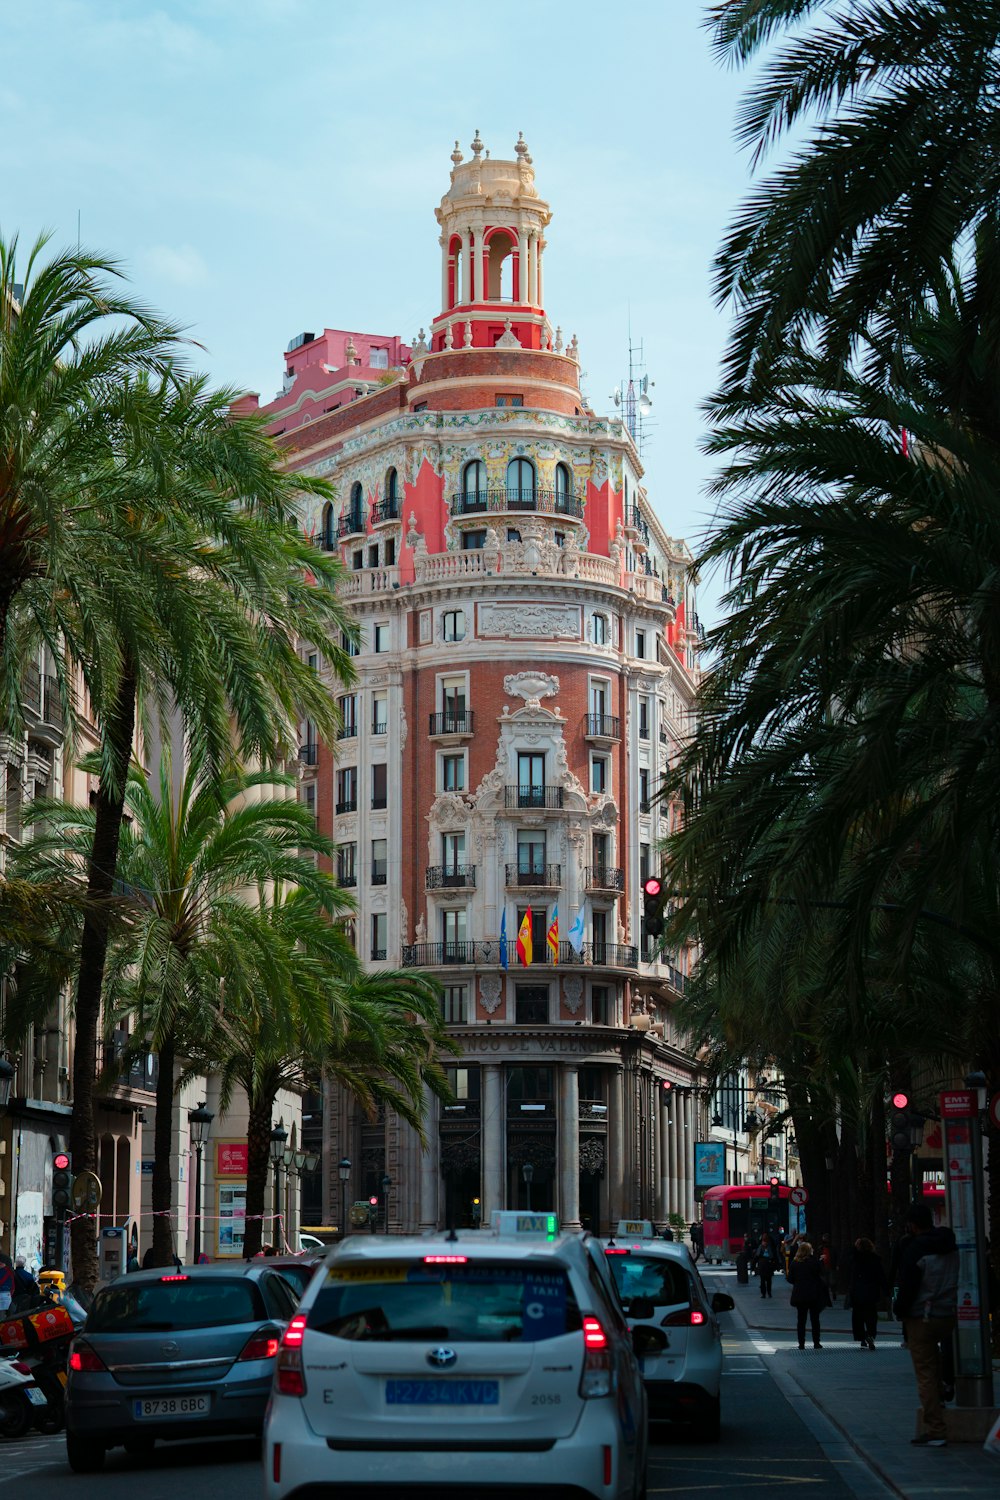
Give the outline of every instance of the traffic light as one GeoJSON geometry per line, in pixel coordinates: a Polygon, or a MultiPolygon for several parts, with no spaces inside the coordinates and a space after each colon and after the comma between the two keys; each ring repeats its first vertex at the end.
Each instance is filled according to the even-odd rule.
{"type": "Polygon", "coordinates": [[[662,935],[664,924],[661,912],[662,902],[662,882],[658,876],[651,876],[645,880],[643,887],[643,934],[647,937],[655,939],[662,935]]]}
{"type": "Polygon", "coordinates": [[[769,1198],[772,1203],[776,1203],[780,1201],[779,1177],[772,1175],[769,1179],[769,1185],[770,1189],[769,1198]]]}
{"type": "Polygon", "coordinates": [[[666,1079],[661,1081],[660,1088],[661,1102],[665,1105],[669,1105],[673,1095],[676,1091],[672,1080],[666,1079]]]}
{"type": "Polygon", "coordinates": [[[53,1155],[52,1196],[53,1208],[57,1214],[63,1214],[71,1205],[71,1199],[74,1178],[71,1157],[68,1152],[58,1151],[53,1155]]]}
{"type": "Polygon", "coordinates": [[[896,1091],[891,1096],[890,1139],[894,1152],[907,1152],[910,1146],[910,1131],[909,1098],[906,1092],[896,1091]]]}

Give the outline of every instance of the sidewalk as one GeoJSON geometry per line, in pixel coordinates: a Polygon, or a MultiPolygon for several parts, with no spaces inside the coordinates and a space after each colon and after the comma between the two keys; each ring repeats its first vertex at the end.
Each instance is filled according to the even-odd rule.
{"type": "MultiPolygon", "coordinates": [[[[848,1446],[882,1484],[856,1486],[847,1472],[842,1475],[857,1491],[871,1497],[888,1492],[902,1497],[967,1496],[995,1499],[1000,1493],[1000,1461],[986,1453],[980,1443],[953,1443],[941,1450],[912,1446],[910,1440],[916,1432],[917,1396],[911,1361],[902,1345],[899,1323],[881,1323],[875,1352],[863,1351],[852,1340],[850,1314],[841,1304],[825,1311],[822,1322],[822,1350],[813,1350],[809,1336],[806,1351],[798,1351],[795,1310],[789,1305],[790,1288],[781,1275],[775,1277],[773,1299],[762,1300],[756,1278],[747,1286],[738,1286],[735,1274],[699,1266],[710,1289],[729,1292],[736,1300],[736,1313],[721,1316],[722,1324],[742,1318],[753,1346],[764,1359],[780,1390],[827,1449],[848,1446]],[[810,1419],[810,1406],[823,1417],[827,1440],[810,1419]]],[[[995,1387],[1000,1396],[1000,1369],[995,1369],[995,1387]]]]}

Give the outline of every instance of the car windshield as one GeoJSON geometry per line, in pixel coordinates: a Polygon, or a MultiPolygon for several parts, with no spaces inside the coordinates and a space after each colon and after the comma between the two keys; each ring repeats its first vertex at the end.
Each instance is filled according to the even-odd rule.
{"type": "Polygon", "coordinates": [[[251,1281],[243,1279],[191,1278],[126,1283],[109,1287],[98,1294],[87,1320],[86,1331],[90,1333],[161,1331],[200,1329],[259,1321],[263,1314],[258,1291],[251,1281]]]}
{"type": "Polygon", "coordinates": [[[691,1305],[689,1273],[681,1264],[670,1259],[644,1255],[640,1252],[628,1251],[622,1253],[611,1253],[606,1257],[623,1302],[627,1306],[633,1298],[650,1299],[655,1306],[691,1305]]]}
{"type": "Polygon", "coordinates": [[[564,1271],[557,1267],[538,1268],[520,1263],[489,1263],[480,1261],[443,1265],[420,1261],[332,1266],[309,1314],[309,1328],[343,1339],[370,1341],[446,1339],[450,1341],[498,1342],[502,1341],[541,1342],[582,1328],[579,1310],[564,1271]]]}

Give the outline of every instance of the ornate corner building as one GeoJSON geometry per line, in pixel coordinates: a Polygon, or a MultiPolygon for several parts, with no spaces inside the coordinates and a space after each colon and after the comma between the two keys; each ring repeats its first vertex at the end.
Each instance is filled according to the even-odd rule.
{"type": "Polygon", "coordinates": [[[642,939],[642,884],[676,810],[656,799],[661,773],[689,728],[697,675],[697,628],[688,547],[666,535],[647,497],[638,450],[625,422],[596,416],[581,393],[578,345],[551,324],[542,301],[549,206],[538,195],[528,146],[519,138],[512,161],[491,158],[477,135],[468,161],[455,144],[450,186],[439,207],[442,310],[416,342],[331,330],[294,339],[286,354],[283,393],[264,409],[291,468],[333,480],[336,502],[305,509],[302,522],[318,546],[341,553],[348,571],[343,590],[360,628],[356,687],[338,694],[343,726],[331,747],[302,725],[302,793],[338,846],[338,877],[357,897],[355,944],[371,965],[421,967],[441,980],[445,1017],[464,1054],[452,1070],[455,1104],[429,1102],[428,1149],[394,1117],[369,1123],[335,1090],[326,1094],[322,1128],[324,1223],[339,1223],[343,1203],[375,1196],[390,1230],[476,1222],[498,1206],[554,1209],[566,1225],[605,1229],[622,1216],[694,1215],[693,1147],[702,1124],[695,1063],[679,1043],[672,1019],[688,956],[658,954],[642,939]],[[336,1163],[346,1156],[353,1166],[343,1190],[336,1163]]]}

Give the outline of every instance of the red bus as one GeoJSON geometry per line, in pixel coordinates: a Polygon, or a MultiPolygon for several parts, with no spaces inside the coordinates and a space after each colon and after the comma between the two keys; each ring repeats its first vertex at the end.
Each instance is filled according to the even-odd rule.
{"type": "Polygon", "coordinates": [[[779,1201],[772,1201],[770,1184],[746,1184],[713,1187],[706,1190],[703,1197],[704,1253],[707,1260],[733,1260],[742,1251],[748,1231],[758,1239],[763,1230],[801,1228],[803,1221],[802,1212],[789,1202],[789,1187],[779,1183],[779,1201]]]}

